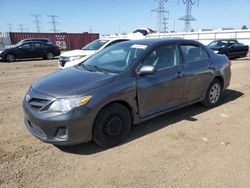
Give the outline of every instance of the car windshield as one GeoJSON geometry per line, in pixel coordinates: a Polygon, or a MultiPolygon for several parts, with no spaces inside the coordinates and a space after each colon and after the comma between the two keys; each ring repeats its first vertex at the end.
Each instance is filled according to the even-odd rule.
{"type": "Polygon", "coordinates": [[[108,42],[108,40],[104,40],[98,39],[100,40],[96,40],[88,44],[81,49],[83,50],[99,50],[102,46],[108,42]]]}
{"type": "Polygon", "coordinates": [[[209,45],[208,43],[208,47],[213,48],[223,48],[228,45],[228,41],[215,41],[211,42],[209,45]]]}
{"type": "Polygon", "coordinates": [[[138,59],[145,50],[147,47],[147,45],[136,44],[126,43],[120,43],[112,46],[101,51],[93,56],[92,56],[83,62],[79,65],[80,68],[84,68],[88,70],[92,70],[118,74],[124,71],[133,63],[138,59]]]}

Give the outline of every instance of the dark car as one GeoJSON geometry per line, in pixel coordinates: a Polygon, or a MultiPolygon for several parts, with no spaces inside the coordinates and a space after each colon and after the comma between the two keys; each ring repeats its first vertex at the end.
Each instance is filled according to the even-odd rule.
{"type": "Polygon", "coordinates": [[[52,59],[56,56],[58,56],[60,55],[60,51],[58,47],[53,45],[41,42],[21,42],[23,43],[18,43],[15,45],[0,51],[0,60],[11,62],[13,62],[17,59],[35,58],[39,58],[52,59]]]}
{"type": "Polygon", "coordinates": [[[214,51],[219,54],[223,54],[227,55],[230,59],[237,58],[246,57],[248,52],[249,48],[248,46],[241,43],[240,43],[236,40],[226,39],[228,40],[216,40],[210,43],[208,46],[210,48],[214,51]]]}
{"type": "Polygon", "coordinates": [[[116,44],[99,52],[82,63],[74,67],[55,72],[45,77],[33,84],[22,102],[25,115],[25,124],[27,129],[36,137],[45,142],[60,145],[72,145],[87,142],[93,139],[96,143],[102,146],[108,147],[116,145],[123,141],[129,134],[131,126],[173,110],[195,103],[199,102],[208,107],[212,107],[217,105],[222,95],[223,90],[229,86],[231,75],[230,62],[226,56],[216,54],[210,49],[198,42],[190,40],[178,39],[150,39],[146,40],[136,40],[116,44]]]}

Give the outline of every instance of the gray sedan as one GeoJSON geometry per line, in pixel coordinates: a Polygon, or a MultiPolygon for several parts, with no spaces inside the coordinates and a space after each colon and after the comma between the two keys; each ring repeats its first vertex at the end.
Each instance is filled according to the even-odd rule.
{"type": "Polygon", "coordinates": [[[93,140],[98,144],[105,147],[112,147],[122,142],[129,134],[132,125],[136,124],[160,115],[167,112],[195,103],[200,102],[207,107],[213,107],[218,105],[223,90],[229,86],[231,75],[230,62],[226,56],[216,54],[205,46],[198,42],[190,40],[178,39],[151,39],[147,40],[138,40],[125,42],[114,45],[100,52],[74,67],[53,73],[45,77],[33,84],[22,102],[25,114],[25,124],[28,130],[36,137],[45,142],[60,145],[73,145],[93,140]]]}

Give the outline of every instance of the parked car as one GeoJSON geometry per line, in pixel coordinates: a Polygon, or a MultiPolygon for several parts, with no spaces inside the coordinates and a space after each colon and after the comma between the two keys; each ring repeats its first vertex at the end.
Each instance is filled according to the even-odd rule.
{"type": "Polygon", "coordinates": [[[93,139],[97,144],[106,147],[114,146],[122,142],[129,134],[131,126],[173,110],[195,103],[200,102],[207,107],[214,107],[219,103],[223,90],[229,86],[231,75],[230,62],[226,56],[213,53],[210,49],[198,42],[190,40],[178,39],[147,39],[123,42],[107,48],[92,56],[77,66],[53,73],[34,83],[23,100],[23,107],[25,114],[25,124],[27,129],[36,137],[45,142],[60,145],[72,145],[87,142],[93,139]]]}
{"type": "Polygon", "coordinates": [[[70,67],[76,65],[80,63],[92,55],[101,50],[107,47],[120,42],[128,41],[130,39],[122,38],[116,38],[114,39],[105,38],[101,39],[98,39],[88,44],[81,49],[69,51],[62,53],[60,57],[59,56],[59,61],[58,65],[60,69],[62,69],[70,67]]]}
{"type": "Polygon", "coordinates": [[[208,46],[210,48],[216,53],[220,54],[224,54],[228,56],[228,57],[232,59],[235,58],[239,58],[247,56],[247,55],[249,48],[248,46],[241,43],[240,43],[236,40],[226,39],[228,40],[216,40],[210,43],[208,46]]]}
{"type": "Polygon", "coordinates": [[[41,42],[35,42],[31,41],[33,42],[26,42],[18,43],[15,45],[9,48],[0,51],[0,60],[11,62],[13,62],[17,59],[34,58],[39,58],[52,59],[56,56],[58,56],[60,55],[60,51],[58,47],[56,46],[41,42]]]}

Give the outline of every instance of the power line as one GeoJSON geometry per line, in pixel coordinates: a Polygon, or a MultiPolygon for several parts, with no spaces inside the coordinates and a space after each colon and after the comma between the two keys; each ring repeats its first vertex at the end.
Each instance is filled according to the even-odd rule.
{"type": "Polygon", "coordinates": [[[197,4],[198,7],[199,3],[199,0],[182,0],[183,4],[186,5],[186,9],[185,13],[186,12],[185,16],[184,16],[178,19],[186,22],[185,23],[184,31],[188,32],[191,31],[192,27],[191,29],[191,21],[197,21],[191,14],[192,10],[192,6],[196,4],[197,4]]]}
{"type": "Polygon", "coordinates": [[[57,31],[56,25],[60,22],[56,21],[56,18],[59,16],[55,15],[49,15],[47,16],[52,19],[50,20],[52,21],[48,22],[52,24],[52,31],[55,33],[59,31],[58,29],[57,31]]]}
{"type": "Polygon", "coordinates": [[[41,26],[40,25],[41,23],[39,19],[39,18],[42,16],[37,14],[33,14],[30,16],[34,17],[34,21],[32,22],[34,22],[36,27],[37,33],[40,33],[41,26]]]}
{"type": "Polygon", "coordinates": [[[157,14],[156,19],[156,26],[158,29],[158,31],[159,33],[164,32],[164,33],[167,32],[168,26],[169,15],[169,11],[166,10],[165,5],[165,3],[169,0],[154,0],[157,1],[157,7],[158,8],[151,10],[157,14]]]}
{"type": "Polygon", "coordinates": [[[13,24],[7,24],[9,32],[12,32],[12,28],[13,24]]]}
{"type": "Polygon", "coordinates": [[[20,24],[18,25],[21,33],[22,32],[24,31],[24,24],[20,24]]]}

